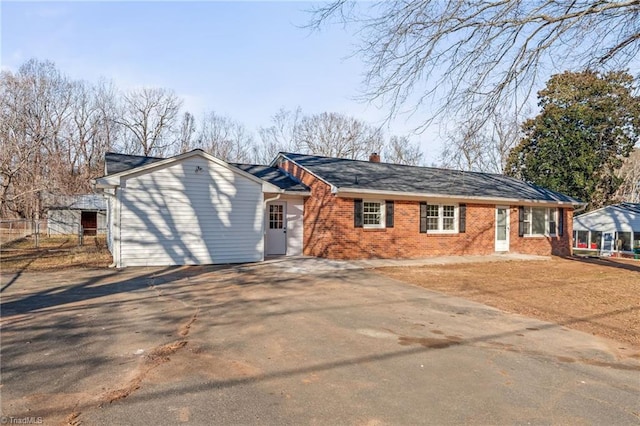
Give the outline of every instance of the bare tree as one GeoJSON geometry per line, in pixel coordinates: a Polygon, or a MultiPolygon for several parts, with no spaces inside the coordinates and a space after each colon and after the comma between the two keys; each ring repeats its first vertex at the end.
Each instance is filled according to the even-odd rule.
{"type": "Polygon", "coordinates": [[[346,0],[337,0],[314,9],[310,25],[313,29],[332,22],[355,25],[361,40],[357,53],[363,57],[368,67],[365,80],[364,99],[377,100],[390,107],[389,119],[402,110],[414,111],[426,105],[434,107],[436,112],[426,117],[423,125],[428,125],[434,117],[446,113],[448,117],[462,114],[477,120],[487,119],[491,113],[518,96],[517,105],[526,101],[539,78],[546,79],[549,65],[557,70],[590,68],[596,70],[610,67],[623,68],[637,60],[640,44],[640,0],[603,1],[577,0],[566,2],[554,0],[521,0],[503,1],[481,0],[446,0],[436,1],[414,0],[382,1],[365,5],[346,0]]]}
{"type": "Polygon", "coordinates": [[[228,117],[219,115],[214,112],[209,112],[204,114],[199,128],[196,132],[196,136],[186,147],[183,151],[199,148],[222,160],[233,162],[247,162],[251,161],[254,148],[254,143],[252,134],[248,131],[244,125],[228,117]]]}
{"type": "Polygon", "coordinates": [[[59,165],[59,172],[66,183],[60,185],[60,191],[64,194],[85,193],[91,190],[89,183],[90,178],[102,174],[104,154],[110,150],[117,134],[113,123],[114,119],[115,97],[108,84],[103,82],[97,86],[83,81],[72,82],[71,88],[72,100],[71,115],[66,127],[66,158],[59,165]]]}
{"type": "Polygon", "coordinates": [[[161,88],[144,88],[139,90],[130,91],[122,96],[122,111],[117,121],[126,131],[126,136],[124,142],[123,151],[129,154],[154,155],[161,156],[168,152],[174,152],[175,136],[178,114],[183,102],[171,91],[161,88]]]}
{"type": "Polygon", "coordinates": [[[483,169],[487,166],[484,156],[489,147],[490,141],[484,133],[472,128],[461,128],[459,132],[454,133],[447,138],[445,147],[441,154],[441,166],[458,170],[475,171],[488,171],[483,169]]]}
{"type": "Polygon", "coordinates": [[[192,149],[193,144],[193,140],[196,130],[196,125],[194,116],[188,112],[184,112],[182,120],[179,129],[178,137],[178,141],[180,148],[180,153],[185,153],[192,149]]]}
{"type": "Polygon", "coordinates": [[[51,62],[32,59],[21,66],[17,73],[3,72],[1,78],[1,113],[0,136],[2,155],[0,170],[2,178],[2,194],[0,194],[0,214],[38,218],[43,210],[42,200],[44,191],[56,188],[62,183],[59,172],[60,164],[66,160],[65,153],[69,151],[65,137],[66,125],[71,113],[71,85],[68,79],[60,73],[51,62]]]}
{"type": "Polygon", "coordinates": [[[298,146],[298,135],[300,124],[302,117],[302,109],[299,107],[292,111],[281,108],[272,118],[272,125],[268,127],[261,127],[257,130],[260,136],[260,143],[256,144],[254,150],[254,161],[261,164],[267,164],[280,152],[298,151],[301,147],[298,146]]]}
{"type": "Polygon", "coordinates": [[[327,112],[313,115],[304,115],[299,107],[294,110],[280,109],[272,118],[272,125],[268,127],[260,127],[259,132],[262,142],[255,145],[253,158],[256,163],[267,164],[280,152],[296,152],[327,156],[332,156],[356,159],[367,159],[372,152],[381,153],[385,161],[401,164],[408,164],[417,165],[422,163],[423,155],[418,145],[413,143],[406,137],[391,136],[388,145],[385,144],[383,132],[379,129],[355,118],[336,113],[327,112]]]}
{"type": "Polygon", "coordinates": [[[386,162],[398,164],[412,165],[416,166],[423,165],[423,153],[417,143],[412,143],[408,137],[404,136],[391,136],[388,143],[383,152],[383,160],[386,162]]]}
{"type": "Polygon", "coordinates": [[[383,135],[380,129],[373,127],[360,120],[337,113],[324,113],[303,117],[296,133],[296,145],[304,152],[324,156],[329,156],[354,159],[367,159],[372,152],[381,153],[384,145],[383,135]]]}
{"type": "Polygon", "coordinates": [[[447,139],[445,147],[442,152],[440,158],[441,166],[463,170],[496,173],[503,173],[511,149],[518,143],[520,134],[520,125],[516,118],[502,111],[492,113],[488,121],[483,120],[473,120],[460,123],[456,126],[447,139]]]}
{"type": "Polygon", "coordinates": [[[619,188],[615,197],[618,201],[625,202],[640,203],[640,148],[635,148],[628,158],[627,158],[617,174],[623,181],[619,188]]]}

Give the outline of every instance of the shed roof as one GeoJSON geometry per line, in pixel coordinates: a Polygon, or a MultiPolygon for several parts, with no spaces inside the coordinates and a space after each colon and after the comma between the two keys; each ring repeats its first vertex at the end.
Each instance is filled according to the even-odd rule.
{"type": "Polygon", "coordinates": [[[471,198],[513,199],[535,201],[583,204],[578,199],[513,178],[497,174],[470,172],[438,168],[412,166],[356,160],[290,153],[280,153],[284,156],[330,184],[340,189],[385,191],[403,193],[428,194],[450,197],[471,198]]]}
{"type": "Polygon", "coordinates": [[[56,195],[49,205],[48,209],[57,210],[67,209],[70,210],[101,211],[106,210],[106,200],[101,194],[85,194],[81,195],[56,195]]]}

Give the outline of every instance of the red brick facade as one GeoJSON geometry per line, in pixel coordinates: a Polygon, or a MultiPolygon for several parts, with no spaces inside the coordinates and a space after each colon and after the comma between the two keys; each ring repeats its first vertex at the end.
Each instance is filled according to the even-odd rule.
{"type": "MultiPolygon", "coordinates": [[[[444,255],[472,255],[491,254],[495,252],[495,223],[496,205],[466,203],[466,232],[451,234],[436,234],[420,233],[420,210],[419,201],[394,200],[394,227],[379,229],[358,228],[354,226],[354,199],[337,197],[331,191],[329,185],[292,163],[286,161],[279,166],[311,188],[311,195],[304,200],[304,225],[303,246],[305,255],[339,259],[390,258],[415,258],[444,255]]],[[[543,255],[570,255],[573,211],[569,208],[564,209],[564,232],[562,237],[518,237],[518,206],[510,206],[510,252],[543,255]]]]}

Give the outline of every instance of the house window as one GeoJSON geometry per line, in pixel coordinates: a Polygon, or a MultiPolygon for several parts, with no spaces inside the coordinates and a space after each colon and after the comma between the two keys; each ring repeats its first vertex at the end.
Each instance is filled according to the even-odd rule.
{"type": "Polygon", "coordinates": [[[555,236],[557,227],[557,211],[555,208],[533,207],[524,207],[524,236],[555,236]]]}
{"type": "Polygon", "coordinates": [[[363,223],[364,227],[383,227],[382,214],[382,203],[377,201],[363,201],[363,223]]]}
{"type": "Polygon", "coordinates": [[[579,230],[575,231],[574,244],[575,249],[576,248],[585,249],[591,248],[589,246],[589,231],[579,230]]]}
{"type": "Polygon", "coordinates": [[[394,206],[395,204],[393,200],[388,200],[384,201],[380,200],[370,200],[354,199],[354,227],[359,228],[394,228],[394,206]]]}
{"type": "Polygon", "coordinates": [[[602,232],[600,231],[590,231],[590,248],[593,249],[598,249],[598,251],[601,247],[602,239],[602,232]]]}
{"type": "Polygon", "coordinates": [[[269,229],[282,229],[284,224],[283,205],[279,204],[269,205],[269,229]]]}
{"type": "Polygon", "coordinates": [[[631,251],[632,249],[632,233],[630,232],[617,232],[616,247],[619,251],[631,251]]]}
{"type": "Polygon", "coordinates": [[[457,206],[453,205],[423,204],[421,206],[421,216],[420,220],[421,224],[420,232],[431,232],[436,233],[440,232],[445,233],[452,233],[457,232],[457,206]]]}
{"type": "Polygon", "coordinates": [[[427,230],[434,231],[439,229],[439,205],[427,205],[427,230]]]}
{"type": "Polygon", "coordinates": [[[455,231],[455,206],[442,206],[442,230],[449,231],[455,231]]]}

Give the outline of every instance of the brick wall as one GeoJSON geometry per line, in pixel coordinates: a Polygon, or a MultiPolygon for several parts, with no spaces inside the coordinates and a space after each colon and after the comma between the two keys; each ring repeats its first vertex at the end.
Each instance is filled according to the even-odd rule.
{"type": "MultiPolygon", "coordinates": [[[[312,195],[306,198],[304,205],[304,254],[308,255],[338,259],[385,258],[413,258],[444,255],[469,255],[490,254],[495,253],[495,205],[488,205],[467,203],[466,218],[466,232],[453,234],[427,234],[419,232],[419,202],[394,200],[394,228],[380,229],[354,228],[354,199],[335,197],[330,190],[330,186],[290,162],[284,162],[281,167],[310,187],[312,195]]],[[[518,237],[518,207],[510,207],[510,252],[545,255],[570,255],[572,228],[572,212],[565,208],[564,237],[518,237]]]]}

